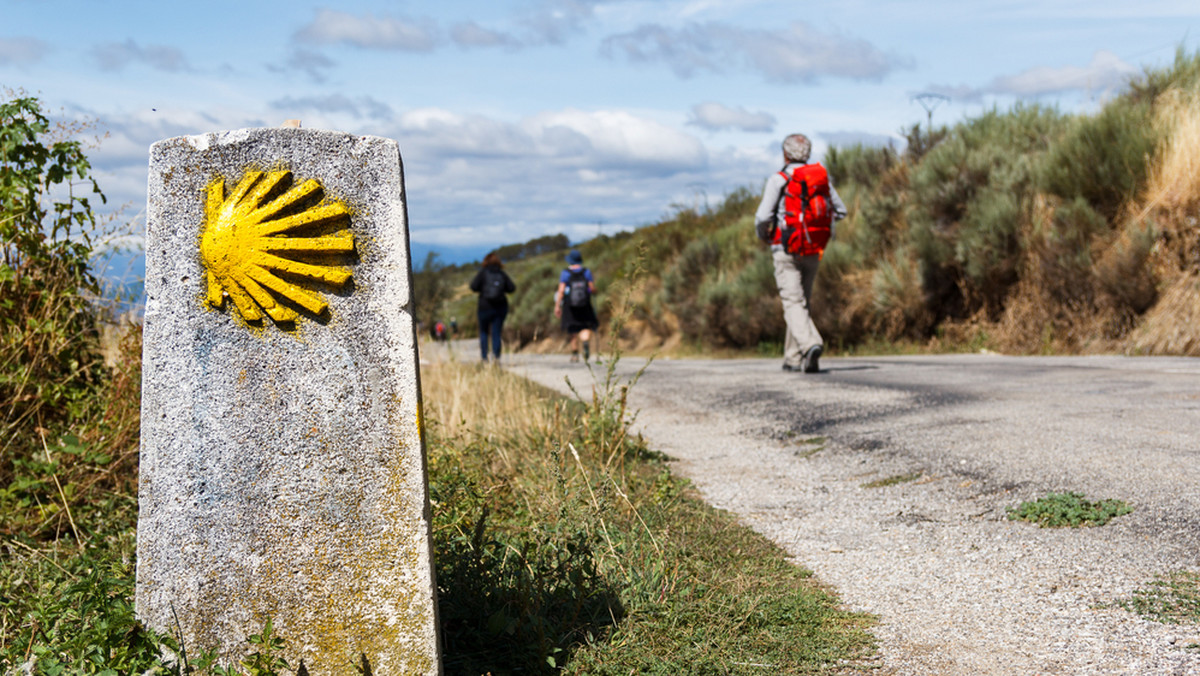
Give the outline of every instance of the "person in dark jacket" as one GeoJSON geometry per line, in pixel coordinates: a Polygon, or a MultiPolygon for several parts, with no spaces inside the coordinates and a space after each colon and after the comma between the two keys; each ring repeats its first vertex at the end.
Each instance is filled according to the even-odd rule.
{"type": "Polygon", "coordinates": [[[488,340],[490,335],[493,359],[498,361],[501,353],[502,327],[508,311],[507,294],[515,291],[515,284],[503,269],[503,265],[499,257],[494,251],[486,255],[479,271],[469,284],[470,289],[479,294],[477,310],[481,354],[483,362],[488,360],[488,340]]]}

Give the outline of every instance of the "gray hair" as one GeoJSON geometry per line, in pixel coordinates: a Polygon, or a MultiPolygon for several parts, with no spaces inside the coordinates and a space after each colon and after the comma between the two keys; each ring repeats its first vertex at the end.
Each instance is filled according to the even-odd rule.
{"type": "Polygon", "coordinates": [[[782,145],[783,151],[785,158],[788,162],[793,162],[806,163],[810,157],[811,151],[811,141],[805,136],[801,134],[791,134],[784,139],[782,145]]]}

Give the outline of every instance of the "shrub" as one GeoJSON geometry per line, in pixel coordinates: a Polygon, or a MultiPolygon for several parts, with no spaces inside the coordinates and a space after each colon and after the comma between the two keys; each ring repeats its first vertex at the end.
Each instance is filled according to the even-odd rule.
{"type": "Polygon", "coordinates": [[[88,195],[104,196],[89,174],[90,165],[78,140],[59,140],[36,98],[17,98],[0,104],[0,459],[0,481],[11,478],[10,458],[15,444],[39,445],[18,429],[58,429],[86,403],[100,382],[102,367],[92,302],[100,287],[88,266],[92,253],[91,236],[97,224],[88,195]]]}
{"type": "Polygon", "coordinates": [[[774,276],[774,267],[770,254],[761,250],[731,281],[711,280],[704,284],[697,305],[702,312],[700,316],[700,333],[690,337],[703,339],[718,347],[751,348],[761,343],[776,340],[783,334],[784,326],[774,276]]]}
{"type": "Polygon", "coordinates": [[[1063,139],[1054,145],[1041,172],[1040,183],[1044,190],[1065,199],[1083,198],[1109,221],[1115,220],[1122,205],[1140,194],[1146,185],[1150,161],[1159,142],[1150,102],[1119,99],[1107,105],[1096,116],[1075,117],[1063,139]]]}
{"type": "Polygon", "coordinates": [[[823,163],[828,170],[831,182],[841,191],[844,185],[847,189],[853,186],[868,189],[877,186],[883,176],[899,164],[900,160],[894,149],[889,146],[881,147],[865,146],[860,143],[844,148],[831,147],[827,152],[823,163]]]}
{"type": "Polygon", "coordinates": [[[943,142],[934,147],[912,171],[908,239],[924,274],[923,283],[935,317],[963,317],[984,308],[993,314],[999,311],[1010,286],[1015,283],[1021,245],[1018,233],[1030,220],[1038,164],[1062,125],[1062,118],[1052,110],[1038,106],[1018,106],[1005,115],[996,110],[957,126],[943,142]]]}

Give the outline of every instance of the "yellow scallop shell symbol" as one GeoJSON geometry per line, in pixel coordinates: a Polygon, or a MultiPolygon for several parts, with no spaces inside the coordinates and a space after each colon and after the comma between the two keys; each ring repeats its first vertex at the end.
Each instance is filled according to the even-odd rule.
{"type": "Polygon", "coordinates": [[[276,322],[293,322],[300,316],[297,307],[318,316],[327,310],[328,304],[322,297],[287,280],[307,279],[340,286],[350,280],[352,273],[340,267],[298,260],[293,257],[310,258],[316,255],[347,254],[354,250],[353,235],[339,227],[349,223],[350,210],[341,201],[334,201],[308,206],[320,200],[323,188],[314,178],[293,186],[290,171],[247,171],[231,193],[226,195],[224,178],[217,177],[207,188],[204,228],[200,243],[200,257],[206,273],[206,302],[214,307],[223,308],[225,296],[230,298],[244,320],[260,322],[264,313],[276,322]],[[295,232],[334,232],[318,236],[294,236],[295,232]]]}

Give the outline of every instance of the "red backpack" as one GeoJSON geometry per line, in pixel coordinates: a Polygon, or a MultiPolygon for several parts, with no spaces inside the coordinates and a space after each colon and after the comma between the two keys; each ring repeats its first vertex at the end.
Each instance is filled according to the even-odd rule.
{"type": "Polygon", "coordinates": [[[821,255],[830,239],[833,217],[830,202],[830,186],[827,171],[820,163],[796,166],[789,177],[786,171],[779,172],[788,182],[784,189],[783,207],[784,211],[784,227],[775,231],[774,243],[783,245],[786,252],[795,255],[821,255]]]}

